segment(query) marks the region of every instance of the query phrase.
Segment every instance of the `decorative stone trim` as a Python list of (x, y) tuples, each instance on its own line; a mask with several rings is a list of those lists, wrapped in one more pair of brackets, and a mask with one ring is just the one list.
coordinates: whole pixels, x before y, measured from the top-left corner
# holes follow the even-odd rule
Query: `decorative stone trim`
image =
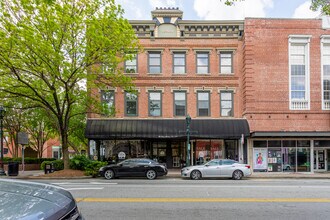
[(330, 43), (330, 35), (321, 35), (320, 38), (322, 43)]
[(104, 92), (104, 90), (108, 91), (112, 91), (117, 92), (117, 87), (106, 86), (105, 88), (100, 88), (98, 89), (100, 93), (103, 89)]
[(145, 53), (149, 54), (147, 53), (152, 52), (160, 52), (162, 55), (165, 49), (163, 48), (144, 48)]
[(212, 93), (213, 89), (212, 87), (206, 87), (202, 86), (204, 87), (194, 87), (194, 93), (197, 93), (199, 91), (207, 91), (211, 93)]
[(309, 43), (310, 41), (310, 37), (311, 39), (312, 35), (289, 35), (289, 42), (292, 43)]
[(180, 87), (171, 87), (171, 93), (173, 93), (175, 91), (186, 91), (186, 93), (189, 93), (189, 87), (184, 87), (178, 86)]
[(237, 49), (238, 48), (216, 48), (217, 54), (220, 54), (222, 52), (232, 52), (234, 55), (236, 53)]
[(178, 52), (187, 53), (189, 50), (189, 48), (172, 48), (174, 49), (169, 49), (171, 54), (176, 53), (174, 52)]
[(218, 92), (220, 95), (221, 91), (232, 91), (234, 95), (236, 92), (236, 88), (234, 87), (220, 87), (218, 88)]
[(195, 48), (193, 49), (194, 53), (195, 54), (199, 52), (212, 53), (213, 49), (211, 48)]
[[(137, 93), (140, 93), (140, 89), (141, 88), (137, 87), (133, 90), (137, 91)], [(120, 90), (122, 91), (120, 92), (125, 93), (125, 90), (123, 89)]]
[(146, 93), (154, 91), (162, 91), (160, 92), (164, 93), (164, 87), (159, 87), (153, 86), (155, 87), (146, 87)]

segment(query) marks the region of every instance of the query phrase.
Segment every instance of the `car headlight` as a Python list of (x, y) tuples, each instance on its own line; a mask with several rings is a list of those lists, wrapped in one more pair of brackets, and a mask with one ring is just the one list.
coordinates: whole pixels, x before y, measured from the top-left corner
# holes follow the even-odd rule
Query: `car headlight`
[(188, 171), (191, 169), (189, 168), (183, 168), (181, 171), (183, 172)]
[(99, 170), (99, 172), (100, 172), (104, 171), (105, 167), (101, 167)]

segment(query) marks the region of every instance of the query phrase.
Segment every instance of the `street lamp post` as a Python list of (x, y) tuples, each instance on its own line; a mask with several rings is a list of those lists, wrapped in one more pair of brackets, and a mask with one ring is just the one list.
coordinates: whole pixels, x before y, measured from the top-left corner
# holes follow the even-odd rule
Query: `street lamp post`
[(5, 176), (6, 174), (4, 170), (3, 157), (3, 119), (6, 112), (3, 106), (0, 106), (0, 135), (1, 133), (0, 137), (1, 141), (0, 140), (1, 146), (1, 161), (0, 172), (0, 176)]
[(186, 117), (186, 126), (187, 142), (187, 151), (186, 162), (186, 166), (190, 166), (190, 128), (191, 118), (189, 114)]

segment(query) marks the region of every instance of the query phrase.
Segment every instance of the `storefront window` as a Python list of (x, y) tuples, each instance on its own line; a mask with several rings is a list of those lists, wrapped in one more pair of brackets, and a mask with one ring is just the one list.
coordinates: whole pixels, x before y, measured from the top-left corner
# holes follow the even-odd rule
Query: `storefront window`
[(196, 140), (196, 164), (203, 164), (211, 159), (211, 141)]
[(282, 172), (282, 155), (281, 148), (279, 148), (269, 147), (268, 150), (268, 172)]
[(296, 148), (290, 147), (284, 147), (283, 150), (283, 171), (286, 172), (295, 172), (296, 170)]

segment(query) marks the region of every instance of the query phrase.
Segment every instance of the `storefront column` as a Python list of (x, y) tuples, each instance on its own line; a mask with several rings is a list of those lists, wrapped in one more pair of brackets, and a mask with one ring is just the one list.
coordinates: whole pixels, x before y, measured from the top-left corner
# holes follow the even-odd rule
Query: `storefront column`
[(254, 167), (253, 160), (253, 140), (249, 139), (247, 139), (247, 165), (248, 163), (251, 167), (251, 171), (253, 172), (253, 165)]
[(244, 140), (244, 136), (242, 141), (242, 139), (239, 139), (239, 147), (238, 152), (239, 150), (238, 155), (238, 159), (239, 163), (244, 163), (244, 155), (243, 146), (245, 141)]
[(311, 140), (310, 143), (311, 144), (310, 149), (310, 165), (311, 173), (314, 173), (314, 140)]

